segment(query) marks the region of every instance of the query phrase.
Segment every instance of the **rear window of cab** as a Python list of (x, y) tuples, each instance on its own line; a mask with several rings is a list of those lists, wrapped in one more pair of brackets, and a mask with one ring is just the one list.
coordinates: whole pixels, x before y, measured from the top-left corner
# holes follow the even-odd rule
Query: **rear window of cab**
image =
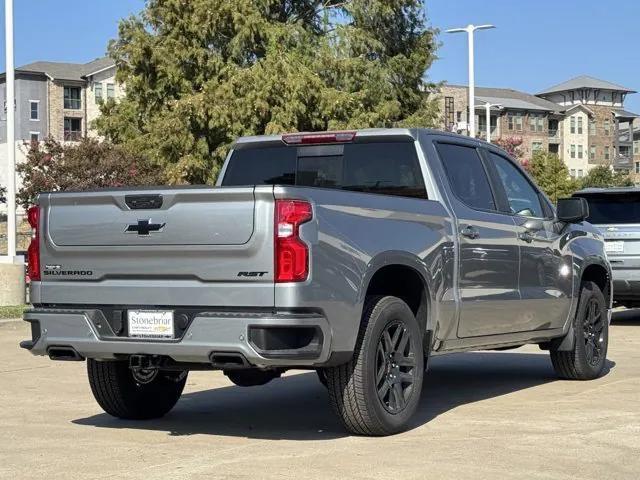
[(289, 185), (354, 191), (426, 199), (427, 195), (414, 144), (409, 142), (374, 142), (303, 146), (292, 146), (282, 145), (240, 149), (232, 152), (221, 186), (275, 185)]

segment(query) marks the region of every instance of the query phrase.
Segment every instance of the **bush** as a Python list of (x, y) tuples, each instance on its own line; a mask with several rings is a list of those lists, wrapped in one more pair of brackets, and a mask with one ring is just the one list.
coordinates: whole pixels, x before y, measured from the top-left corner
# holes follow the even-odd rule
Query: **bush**
[(17, 170), (23, 179), (23, 185), (17, 195), (17, 202), (25, 208), (33, 204), (38, 193), (48, 191), (64, 191), (127, 186), (157, 185), (166, 183), (163, 169), (144, 158), (130, 153), (122, 147), (92, 139), (84, 139), (76, 144), (61, 144), (50, 137), (42, 142), (32, 142), (29, 146), (25, 163), (17, 165)]
[(590, 170), (586, 176), (582, 180), (581, 184), (582, 188), (595, 187), (601, 187), (603, 188), (612, 187), (633, 186), (633, 182), (629, 176), (629, 175), (622, 172), (614, 172), (608, 165), (599, 165)]
[(567, 168), (563, 161), (555, 154), (542, 151), (537, 151), (528, 165), (527, 169), (538, 185), (554, 203), (560, 198), (568, 197), (580, 187), (579, 182), (571, 178)]

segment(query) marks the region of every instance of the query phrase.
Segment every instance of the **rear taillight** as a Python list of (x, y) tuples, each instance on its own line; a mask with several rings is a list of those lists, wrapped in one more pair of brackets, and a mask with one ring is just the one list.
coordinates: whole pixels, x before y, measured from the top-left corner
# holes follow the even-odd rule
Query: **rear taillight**
[(29, 208), (27, 214), (28, 221), (32, 229), (32, 236), (30, 244), (27, 251), (28, 273), (31, 281), (37, 281), (41, 280), (40, 257), (39, 230), (40, 216), (40, 207), (36, 205)]
[(282, 136), (283, 142), (287, 144), (318, 144), (341, 143), (351, 142), (355, 139), (356, 133), (355, 131), (340, 131), (336, 132), (328, 132), (306, 133), (296, 133), (286, 134)]
[(299, 282), (307, 279), (309, 271), (309, 247), (300, 239), (299, 230), (300, 225), (312, 219), (312, 208), (310, 203), (297, 200), (276, 200), (275, 213), (275, 281), (279, 283), (284, 282)]

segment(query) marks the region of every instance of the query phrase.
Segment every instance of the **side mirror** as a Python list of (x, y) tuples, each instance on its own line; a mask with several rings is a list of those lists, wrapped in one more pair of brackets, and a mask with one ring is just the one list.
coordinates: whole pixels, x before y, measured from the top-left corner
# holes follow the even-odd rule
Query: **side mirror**
[(586, 199), (579, 197), (572, 197), (570, 198), (563, 198), (558, 200), (557, 205), (557, 217), (558, 221), (568, 223), (578, 223), (586, 219), (589, 215), (589, 208)]

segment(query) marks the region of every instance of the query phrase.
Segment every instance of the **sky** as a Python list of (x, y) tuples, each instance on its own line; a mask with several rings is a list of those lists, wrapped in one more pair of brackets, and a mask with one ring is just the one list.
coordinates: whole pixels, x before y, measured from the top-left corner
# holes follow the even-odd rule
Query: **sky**
[[(445, 34), (444, 29), (464, 26), (469, 23), (479, 24), (492, 23), (497, 29), (476, 32), (476, 85), (509, 88), (534, 93), (578, 75), (590, 75), (640, 91), (640, 0), (619, 0), (612, 2), (601, 0), (427, 0), (427, 16), (431, 25), (440, 29), (438, 59), (427, 73), (430, 80), (461, 84), (467, 84), (467, 49), (466, 34)], [(85, 62), (104, 55), (108, 40), (117, 36), (118, 20), (143, 9), (144, 0), (14, 0), (15, 32), (15, 60), (17, 66), (38, 60)], [(4, 70), (4, 2), (0, 2), (0, 70)], [(640, 94), (629, 95), (625, 107), (640, 114)]]

